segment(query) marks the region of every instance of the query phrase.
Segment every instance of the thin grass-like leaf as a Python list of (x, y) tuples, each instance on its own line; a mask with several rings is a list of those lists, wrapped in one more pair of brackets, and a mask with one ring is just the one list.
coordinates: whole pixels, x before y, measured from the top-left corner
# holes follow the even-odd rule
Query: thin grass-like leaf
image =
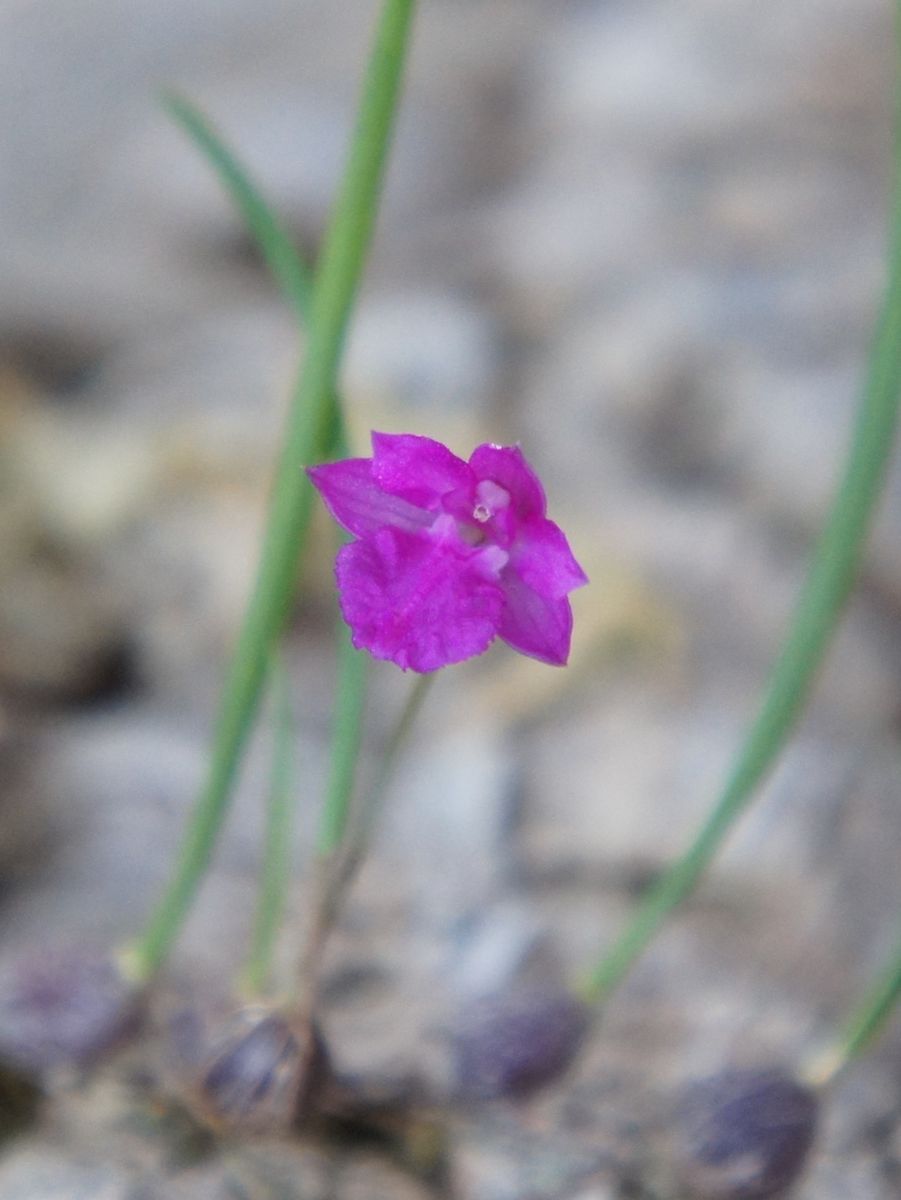
[[(663, 875), (643, 900), (629, 926), (587, 979), (584, 992), (594, 1001), (607, 997), (652, 939), (667, 914), (688, 895), (779, 756), (804, 708), (853, 584), (894, 447), (901, 390), (901, 85), (896, 80), (895, 177), (887, 284), (850, 444), (838, 490), (818, 542), (781, 651), (776, 662), (760, 708), (739, 751), (720, 796), (688, 849)], [(895, 73), (901, 81), (901, 54)]]
[(266, 808), (265, 839), (260, 888), (249, 957), (245, 972), (246, 987), (252, 995), (263, 996), (271, 982), (273, 952), (279, 927), (284, 914), (290, 875), (294, 804), (297, 790), (297, 776), (293, 756), (294, 723), (287, 676), (283, 662), (276, 658), (271, 669), (272, 723), (272, 755)]
[(303, 323), (309, 319), (313, 294), (313, 277), (281, 222), (254, 184), (251, 176), (228, 146), (207, 116), (187, 98), (174, 93), (164, 95), (164, 106), (172, 118), (184, 131), (214, 169), (242, 217), (250, 235), (276, 281)]
[(347, 165), (327, 231), (312, 298), (306, 354), (293, 397), (270, 504), (256, 580), (223, 691), (207, 778), (194, 810), (173, 877), (143, 936), (126, 951), (124, 961), (138, 980), (151, 976), (165, 959), (189, 909), (223, 821), (239, 761), (255, 719), (269, 655), (284, 626), (293, 598), (312, 508), (312, 490), (301, 468), (318, 458), (330, 434), (336, 378), (349, 321), (371, 239), (399, 94), (415, 0), (385, 0), (378, 23)]

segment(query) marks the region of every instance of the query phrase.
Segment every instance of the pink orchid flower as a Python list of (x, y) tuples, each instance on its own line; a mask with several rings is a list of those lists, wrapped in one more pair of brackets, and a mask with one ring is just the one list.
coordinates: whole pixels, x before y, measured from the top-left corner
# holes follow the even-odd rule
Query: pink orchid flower
[(479, 445), (466, 463), (437, 441), (417, 435), (372, 433), (373, 457), (353, 458), (308, 469), (308, 474), (337, 522), (358, 539), (342, 547), (335, 563), (341, 610), (351, 630), (354, 645), (403, 668), (426, 673), (484, 652), (496, 636), (526, 655), (556, 666), (567, 663), (573, 619), (567, 593), (588, 582), (560, 528), (545, 517), (546, 501), (541, 484), (517, 446)]

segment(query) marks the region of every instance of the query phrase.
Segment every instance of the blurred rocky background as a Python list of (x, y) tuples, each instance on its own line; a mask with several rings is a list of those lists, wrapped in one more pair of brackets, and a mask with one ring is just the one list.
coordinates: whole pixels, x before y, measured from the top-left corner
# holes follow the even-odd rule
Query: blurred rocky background
[[(645, 885), (686, 842), (716, 791), (760, 695), (843, 455), (884, 270), (892, 79), (891, 5), (872, 0), (423, 0), (383, 213), (343, 377), (359, 450), (373, 427), (439, 436), (465, 455), (477, 440), (521, 440), (593, 582), (577, 595), (573, 665), (560, 673), (497, 649), (439, 680), (328, 959), (324, 1024), (339, 1066), (388, 1089), (444, 1086), (448, 1030), (466, 996), (513, 979), (548, 952), (577, 975), (610, 943)], [(343, 153), (376, 5), (368, 0), (4, 1), (0, 9), (0, 768), (0, 958), (48, 941), (115, 944), (137, 932), (161, 889), (203, 769), (216, 693), (252, 577), (273, 456), (299, 353), (296, 330), (208, 167), (161, 111), (160, 92), (175, 87), (202, 105), (249, 164), (304, 249), (315, 254)], [(210, 1148), (148, 1101), (133, 1068), (61, 1090), (0, 1152), (0, 1195), (11, 1198), (452, 1197), (479, 1200), (672, 1196), (652, 1135), (661, 1100), (684, 1080), (727, 1064), (796, 1063), (830, 1033), (894, 945), (900, 909), (901, 475), (895, 472), (853, 604), (808, 713), (783, 761), (712, 874), (609, 1005), (571, 1077), (536, 1102), (459, 1106), (445, 1131), (440, 1171), (377, 1141)], [(888, 1200), (901, 1190), (901, 1018), (833, 1094), (800, 1200)], [(222, 988), (242, 960), (253, 908), (267, 752), (265, 715), (228, 830), (165, 984)], [(305, 863), (329, 732), (332, 607), (328, 539), (322, 530), (289, 643), (300, 769), (297, 891), (282, 962), (289, 971), (304, 916)], [(384, 663), (373, 669), (366, 763), (374, 762), (409, 682)]]

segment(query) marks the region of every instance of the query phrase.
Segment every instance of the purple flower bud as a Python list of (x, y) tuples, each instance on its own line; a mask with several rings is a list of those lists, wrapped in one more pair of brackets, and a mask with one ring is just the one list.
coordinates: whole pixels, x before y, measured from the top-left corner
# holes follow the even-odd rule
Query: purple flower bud
[(587, 1009), (561, 985), (530, 985), (487, 996), (471, 1003), (460, 1016), (454, 1041), (456, 1089), (461, 1097), (485, 1099), (502, 1096), (521, 1096), (557, 1078), (572, 1061), (582, 1042), (587, 1026)]
[(304, 1030), (276, 1010), (257, 1006), (242, 1010), (231, 1019), (215, 1038), (212, 1051), (202, 1068), (195, 1092), (200, 1115), (215, 1128), (257, 1133), (286, 1132), (307, 1112), (327, 1071), (327, 1055), (322, 1037), (313, 1025)]
[(682, 1098), (677, 1123), (676, 1167), (689, 1194), (698, 1200), (771, 1200), (784, 1195), (798, 1179), (803, 1169), (815, 1135), (818, 1102), (814, 1093), (778, 1068), (751, 1070), (728, 1070), (690, 1086)]
[(86, 1066), (125, 1038), (138, 1024), (138, 994), (108, 953), (84, 948), (60, 948), (32, 953), (7, 966), (0, 975), (0, 1058), (26, 1072), (41, 1073), (59, 1066)]

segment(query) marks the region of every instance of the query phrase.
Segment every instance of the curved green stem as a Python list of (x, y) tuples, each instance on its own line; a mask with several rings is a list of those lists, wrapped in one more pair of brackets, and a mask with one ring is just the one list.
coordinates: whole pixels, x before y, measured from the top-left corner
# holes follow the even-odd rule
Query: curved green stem
[(273, 490), (256, 581), (224, 688), (207, 779), (192, 816), (173, 877), (144, 934), (125, 954), (127, 966), (138, 979), (147, 979), (161, 966), (182, 926), (222, 824), (235, 773), (257, 710), (269, 651), (285, 623), (295, 591), (297, 571), (311, 512), (312, 492), (301, 468), (315, 458), (329, 431), (329, 411), (346, 330), (371, 238), (396, 108), (415, 0), (385, 0), (367, 73), (348, 162), (323, 247), (314, 293), (307, 349), (293, 400)]
[(843, 477), (815, 551), (781, 652), (776, 663), (760, 709), (737, 758), (720, 797), (686, 852), (665, 872), (640, 905), (630, 925), (586, 980), (585, 993), (593, 1002), (607, 997), (644, 950), (668, 913), (691, 891), (785, 744), (803, 708), (855, 578), (866, 536), (891, 456), (896, 431), (901, 383), (901, 114), (897, 114), (895, 138), (895, 180), (888, 279)]

